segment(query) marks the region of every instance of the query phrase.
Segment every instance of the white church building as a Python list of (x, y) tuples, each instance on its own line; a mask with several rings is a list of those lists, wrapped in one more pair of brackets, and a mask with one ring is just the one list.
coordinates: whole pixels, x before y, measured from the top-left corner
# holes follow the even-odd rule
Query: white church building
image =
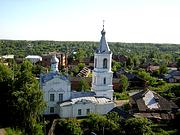
[(63, 118), (76, 117), (87, 116), (90, 112), (101, 114), (106, 114), (110, 111), (115, 107), (115, 104), (113, 100), (113, 91), (114, 93), (112, 82), (113, 74), (111, 70), (112, 57), (112, 53), (110, 50), (105, 38), (105, 35), (104, 24), (101, 33), (102, 34), (98, 49), (97, 50), (94, 55), (94, 68), (92, 78), (92, 85), (91, 92), (75, 92), (71, 90), (71, 84), (67, 76), (62, 75), (58, 70), (58, 65), (59, 61), (56, 56), (53, 56), (51, 60), (51, 70), (49, 73), (45, 74), (41, 74), (40, 79), (41, 88), (42, 88), (44, 95), (44, 99), (47, 103), (47, 106), (44, 112), (44, 114), (57, 114), (61, 117)]

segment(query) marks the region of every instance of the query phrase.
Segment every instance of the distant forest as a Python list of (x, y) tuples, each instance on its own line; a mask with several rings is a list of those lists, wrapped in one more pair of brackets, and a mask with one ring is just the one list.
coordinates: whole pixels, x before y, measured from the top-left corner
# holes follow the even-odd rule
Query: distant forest
[[(98, 42), (78, 41), (36, 41), (16, 40), (0, 40), (0, 55), (13, 54), (17, 57), (24, 57), (28, 55), (40, 55), (55, 51), (58, 52), (64, 52), (69, 54), (69, 55), (78, 50), (79, 49), (83, 49), (81, 50), (85, 51), (86, 57), (92, 56), (94, 53), (94, 49), (95, 51), (98, 46)], [(130, 43), (112, 42), (108, 42), (110, 48), (113, 53), (114, 54), (118, 54), (130, 56), (134, 55), (141, 56), (141, 58), (146, 58), (150, 56), (155, 55), (155, 57), (160, 57), (165, 54), (170, 56), (174, 58), (178, 57), (180, 54), (180, 44), (162, 44), (142, 43)]]

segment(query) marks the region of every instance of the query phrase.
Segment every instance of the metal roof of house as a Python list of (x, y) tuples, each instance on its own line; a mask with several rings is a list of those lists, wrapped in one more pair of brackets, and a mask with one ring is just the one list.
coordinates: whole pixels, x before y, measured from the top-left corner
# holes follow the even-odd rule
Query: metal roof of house
[(109, 99), (104, 97), (100, 97), (90, 96), (89, 97), (85, 97), (73, 98), (70, 100), (63, 102), (58, 105), (63, 106), (68, 106), (74, 104), (80, 103), (84, 104), (88, 103), (101, 104), (105, 104), (114, 102)]
[(146, 106), (150, 109), (155, 109), (159, 108), (158, 100), (157, 102), (155, 96), (152, 91), (148, 91), (144, 96), (143, 99), (145, 103)]
[(132, 104), (137, 104), (139, 111), (145, 111), (150, 110), (148, 111), (152, 110), (151, 111), (157, 110), (162, 111), (170, 111), (174, 108), (176, 108), (177, 110), (178, 106), (176, 104), (170, 101), (169, 101), (162, 97), (158, 94), (153, 91), (148, 90), (144, 90), (142, 91), (141, 91), (133, 95), (131, 95), (132, 100)]
[(31, 62), (35, 63), (39, 61), (42, 61), (42, 57), (37, 55), (29, 55), (26, 57), (25, 58), (30, 60)]
[(2, 58), (7, 59), (14, 59), (14, 55), (3, 55)]

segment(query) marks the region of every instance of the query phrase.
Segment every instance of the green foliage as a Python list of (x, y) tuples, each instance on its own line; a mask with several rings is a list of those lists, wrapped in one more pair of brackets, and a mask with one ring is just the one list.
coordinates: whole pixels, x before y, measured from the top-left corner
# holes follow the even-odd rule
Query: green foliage
[(135, 67), (138, 67), (140, 65), (140, 61), (137, 55), (133, 55), (133, 62)]
[(129, 98), (128, 93), (126, 92), (118, 93), (120, 92), (114, 92), (114, 98), (115, 96), (117, 100), (128, 100)]
[(160, 65), (159, 69), (159, 73), (162, 74), (164, 74), (168, 72), (168, 69), (166, 65), (165, 64), (161, 64), (163, 65)]
[(172, 58), (172, 55), (168, 54), (164, 54), (164, 58), (163, 56), (166, 66), (167, 65), (171, 62)]
[(88, 82), (85, 78), (81, 78), (81, 79), (79, 83), (78, 90), (81, 91), (90, 91), (90, 87), (91, 88), (89, 83)]
[(57, 135), (61, 134), (62, 135), (82, 135), (83, 133), (79, 123), (77, 120), (78, 119), (59, 119), (57, 122), (56, 126), (55, 127), (54, 134)]
[(107, 114), (106, 113), (106, 118), (112, 120), (114, 123), (119, 124), (122, 119), (123, 118), (119, 117), (119, 115), (115, 112), (111, 112)]
[(147, 81), (147, 85), (151, 86), (156, 85), (157, 85), (156, 78), (155, 78), (150, 75), (151, 74), (143, 70), (137, 70), (139, 71), (134, 71), (135, 75), (136, 74), (143, 79)]
[(79, 70), (82, 70), (85, 66), (85, 64), (84, 63), (80, 63), (78, 64)]
[(121, 67), (121, 66), (120, 62), (117, 62), (113, 60), (112, 63), (112, 71), (115, 72)]
[(123, 93), (124, 92), (127, 90), (127, 89), (129, 85), (128, 79), (125, 75), (121, 75), (120, 78), (120, 85)]
[(151, 128), (152, 128), (153, 133), (154, 131), (154, 135), (177, 135), (178, 133), (176, 129), (173, 129), (173, 131), (170, 127), (169, 129), (169, 124), (166, 124), (161, 122), (161, 123), (156, 124), (152, 124)]
[(166, 99), (174, 101), (179, 107), (180, 103), (180, 99), (179, 101), (180, 97), (179, 99), (180, 95), (180, 90), (179, 92), (180, 88), (180, 84), (174, 83), (175, 84), (171, 83), (173, 84), (168, 84), (168, 88), (161, 92), (160, 95), (166, 98)]
[(156, 135), (168, 135), (170, 134), (166, 131), (160, 128), (158, 130), (154, 131)]
[(110, 115), (106, 117), (101, 115), (95, 114), (90, 114), (87, 119), (86, 119), (82, 122), (82, 126), (84, 130), (85, 128), (84, 134), (90, 134), (92, 132), (97, 133), (95, 134), (99, 135), (104, 133), (104, 135), (110, 135), (108, 134), (115, 135), (120, 134), (122, 131), (120, 125), (116, 122), (118, 118), (117, 117), (113, 120), (114, 119), (108, 119), (112, 117)]
[(6, 82), (7, 80), (7, 82), (11, 80), (12, 80), (13, 74), (13, 73), (10, 68), (7, 68), (9, 67), (1, 63), (0, 64), (0, 82)]
[(123, 109), (126, 111), (129, 111), (131, 108), (129, 103), (127, 103), (123, 105)]
[(23, 135), (23, 134), (20, 130), (11, 128), (6, 128), (5, 130), (7, 135)]
[(149, 87), (150, 90), (158, 92), (162, 92), (168, 90), (169, 90), (174, 87), (178, 87), (179, 85), (180, 84), (172, 83), (162, 83), (164, 84), (154, 87)]
[(81, 48), (79, 49), (78, 50), (75, 55), (75, 60), (79, 61), (77, 62), (82, 62), (85, 55), (85, 50), (84, 52)]
[(179, 70), (180, 68), (180, 57), (179, 56), (176, 60), (177, 62), (177, 66)]
[(151, 121), (146, 118), (140, 117), (136, 118), (131, 118), (127, 120), (126, 120), (125, 124), (125, 128), (127, 135), (149, 135), (153, 133), (151, 127), (151, 123), (152, 125)]
[[(80, 49), (80, 56), (75, 56), (81, 61), (82, 57), (88, 57), (93, 55), (94, 51), (97, 47), (98, 46), (98, 42), (83, 42), (73, 41), (75, 42), (69, 41), (36, 41), (4, 40), (0, 40), (0, 55), (13, 54), (15, 54), (17, 58), (18, 57), (25, 57), (25, 56), (34, 54), (37, 55), (47, 54), (49, 52), (57, 51), (64, 52), (68, 52), (68, 53), (71, 57), (72, 58), (67, 60), (72, 60), (73, 54), (73, 52), (78, 52)], [(167, 63), (165, 64), (171, 63), (175, 61), (173, 58), (177, 57), (179, 53), (178, 50), (180, 50), (180, 46), (175, 44), (162, 44), (140, 43), (131, 43), (109, 42), (109, 46), (113, 54), (118, 54), (125, 55), (132, 58), (131, 62), (128, 66), (131, 68), (138, 65), (138, 61), (139, 59), (141, 64), (142, 63), (150, 62), (151, 64), (160, 62), (160, 60), (162, 60)], [(84, 52), (84, 54), (81, 53), (82, 49)]]
[(74, 74), (78, 74), (80, 70), (78, 66), (75, 66), (73, 70)]
[(134, 67), (134, 63), (132, 57), (128, 57), (128, 59), (126, 65), (129, 69), (132, 69)]
[(17, 78), (14, 83), (14, 90), (12, 94), (13, 96), (15, 109), (16, 110), (14, 111), (19, 113), (14, 115), (19, 119), (16, 119), (19, 127), (25, 130), (25, 134), (26, 133), (38, 134), (34, 131), (38, 131), (37, 128), (36, 123), (37, 125), (37, 120), (38, 116), (42, 113), (43, 110), (45, 105), (43, 101), (43, 94), (39, 87), (39, 84), (35, 77), (33, 76), (32, 71), (32, 66), (30, 62), (29, 61), (25, 61), (21, 64), (20, 69), (20, 70), (15, 77), (16, 78)]
[(10, 68), (7, 68), (9, 67), (0, 63), (0, 107), (4, 109), (1, 109), (0, 114), (0, 124), (4, 125), (9, 126), (9, 122), (11, 121), (11, 117), (8, 116), (11, 116), (11, 112), (12, 98), (11, 94), (13, 85), (13, 73)]
[[(162, 134), (169, 135), (173, 135), (179, 132), (176, 131), (178, 130), (173, 130), (171, 129), (166, 131), (166, 129), (161, 129), (161, 124), (153, 124), (152, 121), (146, 118), (140, 117), (134, 118), (130, 118), (125, 120), (118, 116), (119, 115), (115, 112), (111, 112), (105, 115), (94, 114), (94, 113), (89, 114), (87, 118), (79, 119), (74, 118), (64, 119), (60, 119), (56, 120), (56, 122), (54, 132), (55, 135), (61, 134), (64, 135), (78, 135), (85, 134), (90, 135), (93, 133), (92, 132), (98, 135), (157, 135), (164, 135)], [(166, 124), (162, 124), (163, 126)]]
[(2, 125), (4, 125), (17, 128), (21, 130), (24, 134), (34, 135), (39, 134), (41, 134), (42, 130), (40, 126), (39, 124), (38, 126), (38, 119), (42, 112), (44, 108), (44, 105), (42, 92), (39, 88), (39, 84), (35, 77), (33, 76), (32, 71), (32, 66), (30, 62), (28, 61), (24, 61), (21, 65), (17, 66), (18, 65), (14, 65), (13, 68), (14, 74), (9, 67), (0, 64), (0, 88), (1, 92), (0, 97), (0, 106), (4, 109), (2, 109), (0, 117), (2, 117), (1, 122), (3, 122)]

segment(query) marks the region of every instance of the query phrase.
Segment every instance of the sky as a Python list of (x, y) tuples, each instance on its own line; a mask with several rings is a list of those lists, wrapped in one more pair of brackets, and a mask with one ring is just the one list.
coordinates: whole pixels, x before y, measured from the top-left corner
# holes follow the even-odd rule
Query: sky
[(105, 22), (106, 38), (108, 42), (148, 43), (173, 43), (180, 44), (180, 0), (0, 0), (0, 39), (29, 40), (45, 40), (68, 41), (100, 41), (103, 19)]

